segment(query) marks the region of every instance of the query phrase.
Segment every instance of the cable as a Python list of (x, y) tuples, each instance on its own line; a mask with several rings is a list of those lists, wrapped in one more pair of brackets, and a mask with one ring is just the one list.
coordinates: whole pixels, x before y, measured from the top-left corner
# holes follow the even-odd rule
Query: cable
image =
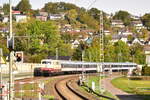
[(95, 0), (88, 6), (87, 10), (88, 10), (92, 7), (91, 6), (95, 4), (97, 0)]

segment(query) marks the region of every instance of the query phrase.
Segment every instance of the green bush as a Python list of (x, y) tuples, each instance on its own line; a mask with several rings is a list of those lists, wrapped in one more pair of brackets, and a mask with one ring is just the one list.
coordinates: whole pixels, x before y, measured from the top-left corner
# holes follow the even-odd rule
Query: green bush
[(150, 66), (149, 68), (146, 64), (142, 69), (142, 75), (149, 76), (150, 76)]
[(46, 55), (44, 54), (34, 54), (36, 55), (31, 55), (28, 60), (29, 62), (36, 63), (40, 63), (42, 59), (44, 59)]

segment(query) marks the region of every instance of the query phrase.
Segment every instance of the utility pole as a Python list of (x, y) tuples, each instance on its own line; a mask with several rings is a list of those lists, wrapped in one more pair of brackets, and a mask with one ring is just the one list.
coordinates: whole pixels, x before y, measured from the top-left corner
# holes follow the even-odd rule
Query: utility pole
[(82, 79), (84, 82), (85, 78), (84, 71), (85, 71), (83, 63), (84, 61), (84, 55), (85, 51), (83, 49), (82, 54)]
[(58, 60), (58, 48), (56, 48), (56, 60)]
[(99, 32), (100, 46), (100, 61), (101, 63), (99, 67), (103, 67), (98, 69), (102, 69), (100, 71), (100, 81), (99, 79), (100, 83), (99, 81), (100, 91), (102, 91), (103, 86), (102, 88), (102, 83), (101, 79), (102, 81), (101, 75), (102, 77), (101, 72), (103, 73), (104, 71), (103, 62), (104, 64), (104, 32), (103, 19), (103, 11), (100, 11), (100, 19), (99, 17), (100, 25), (100, 30), (99, 31), (101, 32)]
[[(0, 48), (0, 72), (1, 70), (0, 75), (0, 86), (1, 84), (0, 90), (1, 95), (3, 92), (2, 87), (2, 68), (1, 63), (2, 65), (2, 59), (1, 59), (3, 55), (2, 48)], [(0, 97), (0, 100), (2, 100), (3, 99), (2, 94)]]
[(12, 2), (13, 1), (9, 0), (10, 8), (10, 16), (9, 14), (10, 20), (10, 27), (9, 25), (10, 30), (9, 28), (10, 34), (8, 42), (8, 47), (10, 51), (9, 62), (9, 100), (14, 100), (14, 98), (13, 91), (14, 93), (13, 88), (14, 90), (13, 83), (13, 69), (12, 71), (13, 63), (13, 58), (14, 54), (13, 47), (14, 44), (12, 43), (14, 43), (12, 29)]

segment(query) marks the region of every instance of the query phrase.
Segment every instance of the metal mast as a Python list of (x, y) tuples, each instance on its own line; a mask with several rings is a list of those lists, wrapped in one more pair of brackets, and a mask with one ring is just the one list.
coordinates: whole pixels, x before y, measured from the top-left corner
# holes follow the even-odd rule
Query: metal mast
[(101, 72), (103, 73), (104, 69), (103, 70), (104, 56), (104, 32), (103, 19), (103, 11), (100, 11), (100, 19), (99, 17), (100, 23), (100, 27), (98, 28), (100, 28), (99, 32), (100, 30), (99, 35), (99, 37), (100, 41), (99, 39), (100, 43), (100, 60), (101, 64), (99, 65), (100, 69), (99, 67), (100, 73), (100, 77), (99, 84), (101, 93), (103, 93), (104, 87), (103, 85), (102, 87), (102, 83), (101, 79), (102, 81), (101, 75), (102, 77)]
[(12, 26), (12, 2), (13, 1), (9, 0), (10, 8), (10, 13), (9, 18), (10, 16), (9, 22), (10, 20), (10, 27), (9, 25), (10, 29), (9, 28), (10, 33), (9, 39), (11, 42), (10, 43), (12, 44), (8, 44), (12, 46), (12, 48), (10, 48), (10, 52), (9, 61), (9, 100), (13, 100), (14, 99), (13, 94), (13, 69), (12, 71), (13, 63), (13, 58), (14, 54), (13, 49), (13, 39)]
[(100, 11), (100, 35), (99, 33), (100, 37), (100, 62), (102, 62), (103, 64), (104, 60), (104, 32), (103, 19), (103, 13), (104, 12)]
[[(2, 65), (1, 67), (2, 61), (2, 57), (3, 55), (2, 48), (0, 48), (0, 84), (2, 84)], [(2, 87), (3, 86), (0, 86), (1, 90), (0, 89), (0, 93), (3, 94)], [(3, 99), (3, 96), (1, 94), (0, 99), (1, 100)]]

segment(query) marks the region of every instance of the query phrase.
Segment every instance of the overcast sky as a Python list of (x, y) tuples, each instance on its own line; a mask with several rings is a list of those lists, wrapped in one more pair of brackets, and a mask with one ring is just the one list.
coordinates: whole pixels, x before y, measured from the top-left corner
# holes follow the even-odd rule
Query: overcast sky
[[(97, 1), (91, 6), (93, 7), (97, 7), (95, 8), (101, 9), (106, 12), (109, 13), (115, 13), (117, 11), (121, 10), (125, 10), (131, 13), (131, 14), (138, 15), (143, 15), (145, 13), (150, 13), (150, 0), (61, 0), (62, 1), (74, 3), (81, 7), (81, 6), (87, 8), (88, 8), (93, 1)], [(45, 3), (50, 2), (55, 2), (53, 1), (59, 2), (60, 0), (30, 0), (30, 2), (32, 6), (33, 9), (41, 8), (43, 7)], [(0, 0), (0, 5), (2, 5), (2, 4), (7, 2), (10, 0)], [(22, 0), (12, 0), (13, 4), (14, 5), (15, 5), (20, 1)]]

